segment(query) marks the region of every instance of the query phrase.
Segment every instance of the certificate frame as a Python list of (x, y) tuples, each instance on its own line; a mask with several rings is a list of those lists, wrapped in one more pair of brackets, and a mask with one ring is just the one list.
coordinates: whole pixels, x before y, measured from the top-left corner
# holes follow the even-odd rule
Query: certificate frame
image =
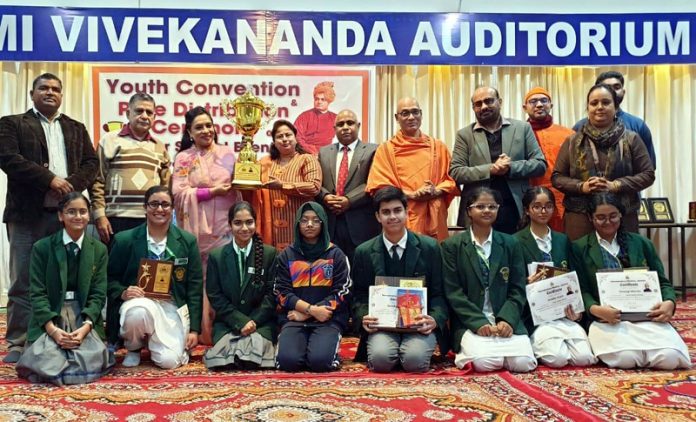
[(653, 222), (652, 217), (648, 211), (649, 207), (647, 200), (648, 199), (642, 198), (641, 197), (640, 203), (640, 207), (638, 213), (638, 219), (639, 223), (649, 223)]
[(648, 198), (648, 208), (650, 215), (652, 219), (651, 223), (673, 223), (674, 219), (670, 204), (668, 198), (664, 197), (660, 197), (658, 198)]

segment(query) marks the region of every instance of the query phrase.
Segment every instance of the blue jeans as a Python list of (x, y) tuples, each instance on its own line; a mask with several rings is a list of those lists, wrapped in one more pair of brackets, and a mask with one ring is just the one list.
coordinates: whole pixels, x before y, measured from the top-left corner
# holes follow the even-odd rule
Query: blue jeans
[(425, 335), (417, 333), (394, 333), (380, 331), (369, 335), (367, 345), (368, 367), (376, 372), (389, 372), (399, 363), (406, 372), (425, 372), (429, 370), (430, 362), (436, 343), (436, 336), (432, 333)]

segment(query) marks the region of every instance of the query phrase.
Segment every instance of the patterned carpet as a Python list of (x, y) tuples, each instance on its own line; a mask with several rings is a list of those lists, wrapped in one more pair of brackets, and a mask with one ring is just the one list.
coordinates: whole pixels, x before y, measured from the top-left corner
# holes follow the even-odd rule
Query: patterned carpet
[[(606, 421), (667, 421), (696, 420), (696, 370), (681, 371), (613, 370), (600, 365), (589, 368), (556, 370), (542, 367), (530, 374), (512, 374), (504, 371), (486, 375), (463, 372), (454, 367), (450, 358), (435, 364), (429, 374), (411, 375), (400, 372), (384, 375), (369, 373), (364, 365), (350, 361), (355, 352), (356, 338), (345, 338), (342, 345), (343, 368), (338, 372), (320, 375), (307, 373), (291, 374), (274, 371), (215, 373), (207, 371), (201, 361), (203, 348), (197, 348), (190, 364), (175, 370), (160, 370), (144, 359), (142, 366), (134, 369), (117, 366), (113, 373), (92, 384), (61, 388), (45, 385), (33, 385), (17, 378), (13, 366), (0, 363), (0, 421), (350, 421)], [(696, 363), (696, 297), (686, 304), (679, 304), (675, 325), (689, 345), (692, 358)], [(0, 338), (5, 333), (5, 316), (4, 312), (0, 316)], [(0, 358), (6, 354), (4, 341), (0, 347)]]

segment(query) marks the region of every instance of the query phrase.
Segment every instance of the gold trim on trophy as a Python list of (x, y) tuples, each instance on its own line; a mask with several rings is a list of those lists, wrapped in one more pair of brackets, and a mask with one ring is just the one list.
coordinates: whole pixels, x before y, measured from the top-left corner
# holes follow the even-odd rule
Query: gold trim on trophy
[[(273, 104), (266, 103), (258, 97), (251, 93), (251, 87), (247, 87), (245, 94), (233, 100), (225, 98), (221, 103), (222, 113), (231, 121), (235, 123), (237, 131), (242, 133), (242, 141), (244, 145), (237, 158), (232, 184), (237, 189), (256, 189), (262, 187), (261, 176), (261, 167), (257, 160), (257, 155), (253, 148), (253, 137), (261, 128), (266, 126), (276, 115), (277, 109)], [(262, 123), (263, 111), (268, 109), (266, 120)]]
[(137, 286), (143, 289), (145, 297), (157, 299), (171, 299), (170, 287), (173, 268), (173, 263), (170, 261), (164, 261), (142, 258), (140, 262), (137, 278)]

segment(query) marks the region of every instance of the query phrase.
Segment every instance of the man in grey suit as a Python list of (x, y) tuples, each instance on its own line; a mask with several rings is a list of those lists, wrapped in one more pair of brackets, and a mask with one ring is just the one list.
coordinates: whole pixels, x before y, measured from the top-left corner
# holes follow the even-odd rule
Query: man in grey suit
[(46, 72), (34, 80), (30, 94), (34, 106), (25, 113), (1, 117), (0, 122), (0, 167), (7, 175), (7, 194), (3, 220), (6, 224), (10, 250), (10, 287), (8, 292), (7, 325), (6, 337), (9, 353), (2, 361), (15, 364), (23, 351), (31, 309), (29, 286), (29, 256), (34, 242), (59, 230), (61, 226), (57, 214), (59, 201), (63, 195), (73, 191), (79, 192), (89, 188), (95, 179), (98, 167), (98, 159), (87, 130), (83, 124), (59, 112), (63, 95), (63, 85), (58, 77)]
[(343, 110), (338, 113), (334, 126), (336, 137), (339, 142), (321, 148), (318, 157), (323, 176), (322, 188), (316, 199), (327, 209), (330, 238), (347, 256), (352, 263), (355, 248), (361, 243), (377, 235), (381, 229), (374, 217), (371, 198), (365, 192), (366, 183), (377, 146), (358, 139), (360, 124), (355, 113), (350, 110)]
[(521, 198), (529, 185), (528, 178), (544, 175), (547, 163), (530, 126), (527, 122), (501, 117), (500, 111), (502, 100), (495, 88), (485, 86), (476, 89), (471, 100), (477, 121), (461, 129), (457, 132), (449, 174), (462, 188), (462, 197), (457, 225), (468, 226), (468, 220), (465, 205), (465, 199), (472, 190), (479, 186), (487, 186), (500, 192), (503, 199), (494, 228), (499, 231), (510, 234), (517, 232), (516, 227), (522, 212)]

